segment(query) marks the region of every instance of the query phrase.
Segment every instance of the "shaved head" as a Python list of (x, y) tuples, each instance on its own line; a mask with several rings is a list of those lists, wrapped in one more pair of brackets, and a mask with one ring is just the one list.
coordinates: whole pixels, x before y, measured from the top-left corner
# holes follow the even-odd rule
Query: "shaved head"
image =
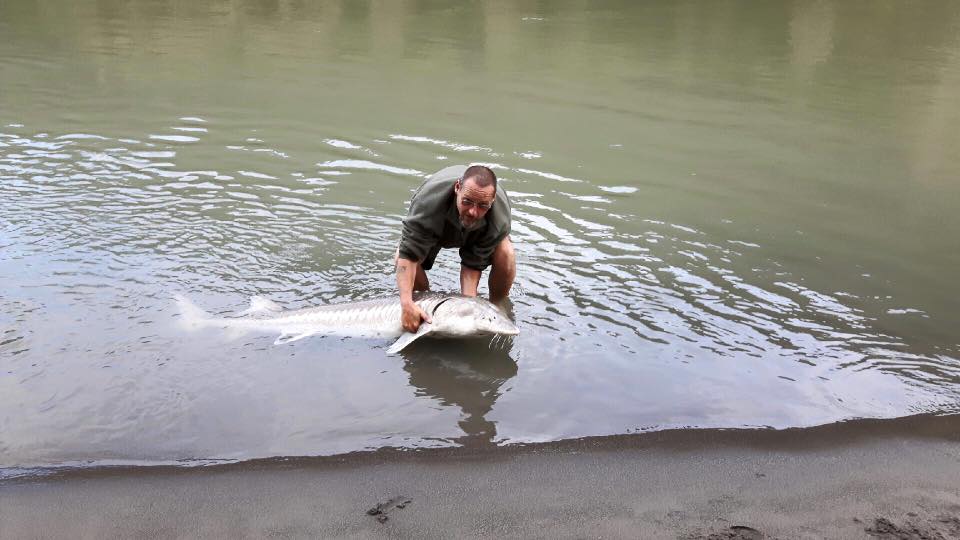
[(464, 173), (461, 181), (465, 184), (467, 180), (471, 180), (475, 183), (477, 187), (482, 189), (491, 186), (496, 190), (497, 178), (493, 171), (485, 166), (477, 165), (472, 165)]

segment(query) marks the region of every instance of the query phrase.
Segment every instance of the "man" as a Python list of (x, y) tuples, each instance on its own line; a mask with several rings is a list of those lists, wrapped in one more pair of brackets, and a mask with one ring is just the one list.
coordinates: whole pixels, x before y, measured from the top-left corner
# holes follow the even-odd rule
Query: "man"
[(422, 321), (430, 322), (430, 317), (413, 302), (413, 290), (429, 290), (429, 282), (425, 272), (431, 268), (441, 248), (459, 247), (461, 261), (460, 281), (462, 295), (476, 296), (482, 272), (491, 265), (488, 281), (491, 302), (500, 302), (508, 296), (516, 274), (515, 254), (509, 237), (511, 220), (509, 200), (504, 190), (498, 188), (496, 176), (488, 167), (476, 166), (452, 166), (435, 173), (414, 193), (407, 216), (403, 221), (402, 237), (396, 255), (397, 282), (402, 308), (402, 323), (405, 331), (416, 332)]

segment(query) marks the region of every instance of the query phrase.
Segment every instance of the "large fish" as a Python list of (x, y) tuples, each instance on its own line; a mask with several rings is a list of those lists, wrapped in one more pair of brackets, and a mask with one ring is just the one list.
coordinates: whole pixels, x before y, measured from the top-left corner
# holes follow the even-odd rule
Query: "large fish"
[(424, 292), (414, 294), (414, 301), (431, 317), (432, 323), (422, 323), (416, 333), (405, 332), (401, 323), (401, 306), (397, 296), (386, 298), (285, 311), (278, 305), (262, 297), (252, 297), (250, 308), (230, 318), (215, 318), (181, 295), (175, 296), (182, 315), (182, 322), (189, 327), (215, 327), (259, 331), (278, 331), (280, 335), (274, 344), (287, 343), (317, 334), (365, 337), (400, 337), (386, 352), (395, 354), (417, 339), (425, 336), (455, 338), (493, 336), (497, 335), (512, 336), (519, 334), (517, 326), (496, 306), (485, 299), (446, 293)]

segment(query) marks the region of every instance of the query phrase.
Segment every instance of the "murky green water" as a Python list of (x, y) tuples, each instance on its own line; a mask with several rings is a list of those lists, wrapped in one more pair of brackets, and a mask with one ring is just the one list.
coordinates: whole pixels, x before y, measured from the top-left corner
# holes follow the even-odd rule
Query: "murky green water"
[[(156, 462), (327, 454), (366, 448), (535, 441), (687, 426), (806, 426), (844, 419), (959, 410), (960, 366), (958, 323), (960, 247), (960, 4), (954, 2), (417, 2), (413, 1), (41, 2), (0, 2), (0, 467), (86, 462)], [(170, 295), (181, 292), (218, 314), (239, 311), (255, 293), (292, 308), (393, 294), (391, 259), (408, 196), (427, 174), (453, 163), (490, 163), (512, 196), (519, 271), (514, 310), (522, 334), (503, 352), (478, 344), (437, 343), (387, 357), (384, 341), (318, 337), (274, 347), (272, 335), (230, 336), (218, 331), (184, 332)], [(447, 253), (430, 277), (442, 289), (458, 287), (456, 254)]]

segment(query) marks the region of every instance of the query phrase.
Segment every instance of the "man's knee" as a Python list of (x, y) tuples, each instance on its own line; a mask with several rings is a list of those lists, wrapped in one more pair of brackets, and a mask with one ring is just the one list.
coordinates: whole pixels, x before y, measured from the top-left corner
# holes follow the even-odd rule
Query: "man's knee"
[(516, 261), (514, 248), (509, 236), (507, 236), (498, 244), (494, 251), (492, 259), (492, 266), (512, 270), (516, 268)]
[(414, 290), (429, 290), (429, 280), (427, 275), (425, 271), (422, 266), (418, 265), (414, 283)]
[(494, 302), (499, 302), (508, 296), (516, 275), (516, 263), (513, 245), (509, 237), (505, 237), (496, 247), (492, 258), (492, 268), (489, 277), (488, 282), (490, 290), (490, 299)]

